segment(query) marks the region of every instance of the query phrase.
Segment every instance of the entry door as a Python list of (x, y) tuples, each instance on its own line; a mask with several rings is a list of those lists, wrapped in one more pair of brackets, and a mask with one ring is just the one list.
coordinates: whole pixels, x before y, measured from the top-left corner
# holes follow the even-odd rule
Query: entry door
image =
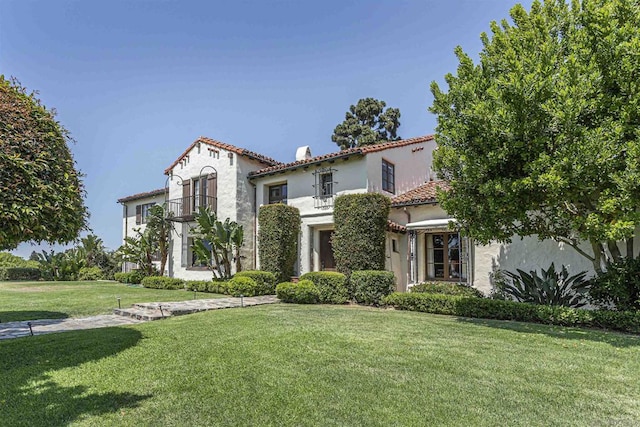
[(334, 233), (334, 230), (324, 230), (319, 232), (320, 238), (320, 270), (325, 271), (335, 271), (335, 262), (332, 248), (331, 239)]

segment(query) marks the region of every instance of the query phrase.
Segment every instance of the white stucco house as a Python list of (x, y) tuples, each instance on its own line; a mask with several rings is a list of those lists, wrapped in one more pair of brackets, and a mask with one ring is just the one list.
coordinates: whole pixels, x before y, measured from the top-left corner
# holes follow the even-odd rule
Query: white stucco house
[(165, 202), (174, 216), (176, 229), (172, 236), (167, 272), (169, 276), (187, 279), (210, 279), (211, 274), (197, 259), (191, 251), (193, 214), (199, 206), (208, 205), (223, 219), (228, 218), (244, 226), (245, 242), (242, 254), (244, 269), (260, 268), (257, 252), (258, 210), (261, 205), (273, 203), (286, 203), (299, 209), (302, 221), (296, 269), (296, 276), (311, 271), (336, 269), (330, 240), (334, 229), (333, 204), (336, 196), (343, 194), (373, 192), (381, 193), (390, 197), (392, 207), (388, 224), (386, 247), (386, 268), (395, 273), (398, 290), (405, 290), (412, 285), (429, 280), (445, 280), (467, 283), (486, 293), (490, 292), (493, 272), (497, 269), (533, 268), (546, 267), (553, 261), (558, 265), (563, 264), (576, 271), (591, 270), (591, 264), (571, 248), (552, 241), (538, 242), (535, 238), (517, 239), (511, 244), (476, 245), (449, 227), (456, 222), (436, 202), (436, 187), (446, 188), (446, 182), (436, 180), (432, 170), (433, 152), (437, 146), (433, 135), (340, 151), (313, 157), (308, 146), (298, 148), (295, 162), (282, 163), (257, 153), (205, 137), (197, 138), (165, 171), (167, 188), (118, 199), (123, 205), (123, 236), (129, 235), (138, 205)]
[[(150, 208), (155, 205), (164, 203), (166, 198), (166, 189), (162, 188), (147, 192), (135, 194), (118, 199), (118, 203), (122, 204), (122, 226), (123, 240), (128, 237), (134, 237), (137, 235), (136, 230), (144, 232)], [(123, 272), (127, 272), (136, 267), (135, 264), (125, 262), (123, 265)]]

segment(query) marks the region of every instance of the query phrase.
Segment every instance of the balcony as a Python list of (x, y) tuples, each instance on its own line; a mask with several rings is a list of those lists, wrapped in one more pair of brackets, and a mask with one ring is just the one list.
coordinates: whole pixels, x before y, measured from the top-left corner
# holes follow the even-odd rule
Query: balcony
[(174, 221), (181, 222), (191, 221), (194, 219), (194, 215), (201, 206), (208, 206), (213, 212), (217, 212), (217, 197), (205, 196), (199, 195), (201, 196), (190, 196), (167, 200), (167, 214), (168, 218)]

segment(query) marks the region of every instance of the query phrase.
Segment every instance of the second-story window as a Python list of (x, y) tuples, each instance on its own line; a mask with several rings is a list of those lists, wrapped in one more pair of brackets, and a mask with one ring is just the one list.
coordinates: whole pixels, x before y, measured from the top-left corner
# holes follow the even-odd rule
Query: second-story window
[(281, 203), (286, 204), (287, 202), (287, 183), (269, 186), (269, 204)]
[(382, 162), (382, 187), (383, 191), (386, 191), (395, 194), (395, 168), (394, 164), (387, 161), (383, 159)]
[(333, 196), (333, 176), (332, 172), (328, 172), (320, 174), (319, 179), (319, 185), (317, 193), (318, 197), (329, 197)]
[(146, 224), (149, 216), (150, 214), (150, 208), (154, 206), (156, 204), (154, 203), (148, 203), (150, 204), (136, 205), (136, 224), (138, 225), (142, 224)]

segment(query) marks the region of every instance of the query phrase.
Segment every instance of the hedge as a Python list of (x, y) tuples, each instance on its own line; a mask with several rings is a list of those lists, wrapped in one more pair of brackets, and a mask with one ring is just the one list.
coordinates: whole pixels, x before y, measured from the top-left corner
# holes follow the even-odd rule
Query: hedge
[(82, 280), (91, 281), (104, 279), (104, 274), (102, 270), (98, 267), (84, 267), (80, 269), (78, 275), (78, 280)]
[(474, 318), (479, 318), (518, 321), (576, 327), (595, 327), (638, 334), (640, 330), (640, 312), (620, 312), (608, 310), (587, 310), (558, 306), (536, 305), (525, 303), (469, 297), (427, 293), (400, 293), (396, 292), (384, 298), (382, 303), (392, 306), (397, 309)]
[(38, 268), (20, 267), (2, 267), (0, 270), (0, 280), (6, 280), (10, 281), (15, 280), (39, 280), (41, 277), (41, 272)]
[(282, 301), (287, 303), (308, 304), (314, 304), (319, 302), (320, 295), (318, 290), (312, 281), (308, 280), (301, 280), (296, 283), (288, 282), (284, 282), (277, 285), (276, 290), (277, 297)]
[(275, 292), (277, 281), (276, 277), (273, 273), (268, 271), (251, 270), (247, 270), (235, 274), (234, 277), (248, 277), (255, 281), (257, 285), (257, 291), (256, 295), (271, 295), (275, 294)]
[(427, 282), (415, 285), (410, 288), (410, 292), (415, 293), (433, 293), (451, 295), (455, 295), (484, 298), (484, 294), (480, 291), (470, 286), (458, 283), (442, 282)]
[(141, 283), (143, 287), (147, 288), (158, 289), (164, 289), (175, 290), (184, 289), (184, 281), (181, 279), (169, 277), (161, 276), (149, 276), (142, 279)]
[(395, 277), (393, 272), (372, 270), (367, 270), (363, 271), (354, 271), (351, 275), (350, 280), (354, 293), (354, 298), (358, 303), (370, 305), (380, 305), (382, 302), (382, 298), (393, 292), (395, 288)]
[(297, 247), (301, 221), (299, 210), (294, 207), (283, 204), (271, 204), (260, 207), (258, 217), (259, 227), (258, 238), (260, 269), (271, 272), (277, 277), (277, 281), (282, 282), (289, 280), (294, 274), (294, 268), (297, 256)]
[(120, 283), (135, 284), (140, 284), (145, 275), (141, 272), (137, 271), (130, 271), (132, 272), (120, 273), (114, 273), (114, 279)]
[(335, 200), (334, 213), (335, 232), (332, 241), (332, 246), (337, 270), (349, 276), (353, 270), (383, 270), (385, 266), (385, 244), (387, 221), (390, 208), (390, 201), (388, 197), (375, 193), (367, 193), (365, 194), (351, 194), (338, 196)]
[(227, 282), (226, 283), (226, 292), (224, 293), (237, 297), (242, 296), (249, 297), (256, 296), (258, 291), (258, 283), (249, 277), (234, 277)]
[(310, 280), (315, 286), (319, 294), (319, 303), (342, 304), (348, 302), (351, 297), (351, 293), (346, 276), (344, 274), (337, 272), (321, 271), (319, 272), (310, 272), (306, 273), (299, 278), (302, 280)]

